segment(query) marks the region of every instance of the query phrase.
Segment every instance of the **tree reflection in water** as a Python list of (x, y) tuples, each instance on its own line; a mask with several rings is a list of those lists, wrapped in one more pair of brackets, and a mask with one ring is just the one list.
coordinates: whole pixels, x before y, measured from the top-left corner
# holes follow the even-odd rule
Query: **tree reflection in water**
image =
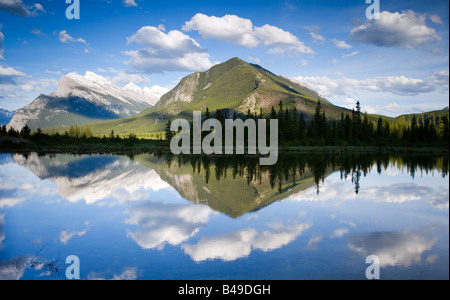
[(342, 180), (350, 177), (357, 195), (360, 189), (360, 178), (369, 174), (375, 167), (378, 174), (389, 167), (406, 168), (411, 177), (415, 177), (417, 172), (423, 173), (440, 172), (443, 179), (448, 175), (449, 161), (447, 156), (417, 155), (370, 154), (366, 153), (334, 154), (281, 154), (278, 163), (272, 166), (259, 166), (259, 157), (255, 156), (232, 155), (222, 156), (190, 155), (155, 154), (156, 158), (164, 159), (169, 169), (175, 160), (179, 166), (191, 164), (193, 173), (203, 174), (206, 185), (210, 182), (212, 164), (214, 168), (215, 180), (219, 181), (227, 177), (230, 170), (233, 180), (237, 177), (245, 178), (248, 185), (252, 182), (258, 182), (262, 185), (262, 178), (268, 174), (271, 189), (277, 188), (280, 194), (297, 185), (298, 181), (304, 179), (305, 175), (312, 177), (318, 194), (320, 193), (320, 184), (324, 182), (327, 175), (338, 171)]

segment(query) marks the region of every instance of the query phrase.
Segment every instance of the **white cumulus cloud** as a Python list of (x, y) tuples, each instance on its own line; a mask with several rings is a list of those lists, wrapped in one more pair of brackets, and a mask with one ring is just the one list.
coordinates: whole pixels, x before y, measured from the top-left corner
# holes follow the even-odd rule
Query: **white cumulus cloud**
[[(426, 25), (427, 15), (417, 13), (411, 10), (393, 13), (386, 11), (380, 12), (380, 18), (367, 21), (358, 27), (351, 30), (350, 36), (353, 41), (370, 44), (381, 47), (399, 47), (411, 49), (412, 48), (424, 49), (436, 53), (436, 49), (431, 47), (433, 43), (441, 41), (442, 39), (433, 28)], [(434, 21), (438, 21), (436, 17)]]
[(291, 33), (277, 27), (265, 24), (267, 25), (260, 27), (255, 27), (255, 35), (264, 45), (268, 46), (272, 46), (280, 52), (285, 52), (286, 50), (304, 54), (314, 54), (314, 51), (310, 48), (304, 45), (296, 36)]
[(7, 67), (5, 68), (1, 66), (0, 67), (0, 76), (24, 76), (26, 75), (22, 72), (15, 69), (11, 67)]
[(435, 73), (434, 81), (427, 78), (424, 79), (410, 78), (403, 76), (381, 76), (373, 78), (359, 79), (344, 77), (333, 79), (326, 76), (299, 76), (290, 79), (296, 82), (305, 85), (315, 90), (324, 97), (329, 98), (340, 96), (350, 96), (351, 93), (356, 90), (366, 90), (376, 92), (385, 92), (403, 96), (413, 96), (424, 93), (429, 93), (437, 89), (436, 84), (445, 82), (445, 73)]
[(213, 64), (210, 60), (206, 49), (204, 49), (192, 38), (179, 31), (175, 30), (165, 33), (156, 27), (146, 26), (138, 30), (135, 34), (128, 38), (128, 44), (136, 43), (145, 47), (137, 50), (128, 51), (122, 52), (131, 58), (127, 63), (137, 69), (151, 73), (163, 73), (167, 71), (203, 71), (211, 67)]
[(127, 7), (135, 7), (139, 5), (134, 1), (136, 0), (123, 0), (123, 5)]
[(4, 67), (0, 66), (0, 90), (2, 90), (1, 86), (8, 85), (16, 85), (17, 83), (17, 79), (26, 76), (26, 74), (11, 67)]
[(88, 45), (86, 41), (82, 38), (75, 38), (68, 34), (66, 30), (63, 30), (59, 32), (59, 34), (58, 39), (63, 43), (73, 42), (74, 43), (82, 43), (86, 45)]
[(210, 16), (198, 13), (183, 25), (182, 29), (185, 31), (198, 31), (203, 38), (208, 39), (216, 39), (251, 48), (262, 45), (274, 48), (269, 49), (269, 53), (276, 54), (283, 53), (287, 51), (292, 51), (304, 54), (311, 54), (315, 53), (312, 49), (306, 46), (293, 34), (278, 27), (266, 24), (261, 27), (254, 26), (251, 20), (242, 18), (235, 15), (226, 15), (222, 17)]
[(337, 48), (342, 49), (348, 49), (352, 48), (352, 46), (348, 44), (344, 41), (339, 40), (335, 39), (332, 39), (333, 42)]
[(9, 13), (25, 17), (30, 15), (30, 13), (27, 8), (22, 1), (23, 0), (0, 0), (0, 10), (4, 10), (9, 12)]
[(253, 34), (253, 25), (251, 20), (238, 17), (234, 15), (226, 15), (222, 17), (210, 16), (198, 13), (182, 26), (183, 31), (197, 31), (206, 39), (216, 39), (225, 41), (250, 48), (256, 47), (259, 43), (257, 39)]
[(3, 10), (15, 15), (17, 15), (23, 17), (34, 17), (38, 15), (40, 13), (46, 13), (46, 11), (43, 6), (43, 5), (39, 3), (35, 3), (32, 5), (28, 5), (24, 4), (22, 0), (0, 0), (0, 11)]
[(440, 87), (444, 90), (447, 90), (448, 92), (449, 86), (449, 70), (442, 70), (440, 71), (436, 71), (430, 78), (431, 82), (436, 85)]

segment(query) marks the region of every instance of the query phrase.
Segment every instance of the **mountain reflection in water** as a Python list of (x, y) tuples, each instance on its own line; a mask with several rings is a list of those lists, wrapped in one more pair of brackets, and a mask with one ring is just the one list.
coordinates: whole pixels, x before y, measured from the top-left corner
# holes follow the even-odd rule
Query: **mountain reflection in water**
[(0, 279), (64, 279), (64, 260), (67, 255), (78, 254), (82, 264), (82, 279), (364, 279), (365, 258), (371, 254), (380, 257), (382, 279), (448, 279), (448, 228), (449, 218), (448, 157), (427, 155), (331, 154), (282, 154), (275, 166), (260, 166), (258, 156), (176, 156), (161, 154), (126, 156), (102, 155), (41, 154), (0, 154)]
[(25, 166), (40, 178), (53, 180), (58, 186), (62, 197), (73, 202), (83, 199), (88, 203), (93, 203), (124, 189), (130, 198), (141, 188), (157, 190), (171, 186), (184, 198), (195, 203), (205, 204), (215, 210), (235, 218), (259, 209), (276, 201), (285, 199), (292, 195), (315, 187), (316, 193), (320, 194), (321, 184), (327, 176), (339, 171), (341, 179), (351, 178), (355, 194), (359, 194), (361, 177), (375, 170), (379, 175), (390, 166), (402, 170), (406, 169), (413, 179), (417, 173), (439, 172), (445, 178), (448, 174), (448, 157), (428, 156), (423, 155), (407, 156), (364, 154), (331, 155), (320, 154), (306, 155), (292, 154), (280, 155), (278, 163), (273, 166), (260, 166), (258, 157), (246, 156), (175, 156), (168, 154), (159, 155), (113, 156), (94, 156), (52, 155), (40, 156), (36, 154), (25, 155), (17, 154), (12, 157), (20, 164)]

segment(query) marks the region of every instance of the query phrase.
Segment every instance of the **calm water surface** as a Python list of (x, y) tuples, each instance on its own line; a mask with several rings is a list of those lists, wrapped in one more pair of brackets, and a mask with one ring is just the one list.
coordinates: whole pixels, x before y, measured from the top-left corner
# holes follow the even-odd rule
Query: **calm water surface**
[(36, 154), (0, 154), (0, 279), (65, 279), (66, 257), (73, 254), (79, 257), (81, 279), (365, 279), (366, 257), (373, 254), (379, 256), (381, 279), (449, 279), (449, 206), (448, 157), (353, 155), (283, 155), (275, 167), (260, 167), (256, 158), (240, 157), (186, 157), (142, 155), (132, 157), (102, 155), (82, 156), (66, 155), (40, 156)]

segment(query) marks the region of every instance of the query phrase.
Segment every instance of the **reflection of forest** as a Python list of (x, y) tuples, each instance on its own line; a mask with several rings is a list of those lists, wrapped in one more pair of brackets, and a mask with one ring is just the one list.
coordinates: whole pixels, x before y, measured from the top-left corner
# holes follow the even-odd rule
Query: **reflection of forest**
[(350, 177), (355, 187), (355, 193), (359, 193), (361, 177), (375, 170), (381, 174), (388, 166), (406, 170), (413, 177), (419, 172), (440, 172), (445, 177), (448, 173), (449, 157), (443, 157), (420, 155), (413, 156), (409, 155), (400, 156), (373, 154), (358, 154), (354, 153), (337, 155), (323, 154), (284, 154), (280, 156), (277, 164), (272, 166), (259, 166), (259, 158), (254, 156), (204, 156), (182, 155), (178, 156), (168, 155), (142, 156), (135, 157), (140, 163), (156, 170), (163, 180), (167, 182), (180, 192), (183, 197), (196, 203), (204, 203), (215, 209), (233, 217), (238, 217), (248, 212), (257, 210), (275, 201), (285, 199), (290, 195), (314, 187), (320, 192), (320, 184), (331, 173), (340, 172), (342, 179)]
[(57, 183), (61, 196), (70, 201), (84, 200), (90, 204), (111, 196), (119, 189), (125, 189), (131, 194), (143, 188), (157, 190), (168, 184), (177, 190), (182, 197), (192, 202), (206, 204), (212, 208), (234, 218), (262, 208), (276, 201), (280, 201), (296, 193), (314, 188), (320, 193), (321, 184), (329, 174), (340, 171), (341, 178), (351, 178), (356, 194), (360, 189), (360, 179), (371, 171), (381, 173), (388, 168), (395, 168), (408, 173), (413, 177), (417, 174), (433, 172), (446, 176), (448, 172), (449, 161), (447, 157), (428, 155), (385, 155), (365, 153), (331, 154), (313, 154), (285, 153), (280, 156), (276, 165), (270, 166), (259, 166), (259, 157), (242, 155), (222, 156), (204, 156), (160, 154), (151, 154), (131, 156), (85, 155), (77, 156), (68, 154), (40, 155), (33, 153), (29, 155), (14, 154), (13, 158), (18, 164), (26, 166), (42, 179), (49, 179)]

